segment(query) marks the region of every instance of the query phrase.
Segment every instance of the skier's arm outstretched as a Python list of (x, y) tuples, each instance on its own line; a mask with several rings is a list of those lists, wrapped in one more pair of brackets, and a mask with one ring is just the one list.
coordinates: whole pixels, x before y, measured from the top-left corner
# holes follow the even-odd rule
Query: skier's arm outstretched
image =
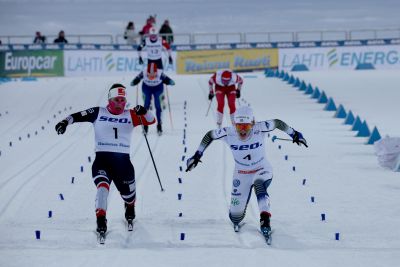
[(96, 119), (98, 115), (99, 111), (99, 107), (94, 107), (78, 112), (74, 113), (70, 115), (66, 118), (59, 122), (55, 127), (56, 132), (59, 134), (64, 134), (68, 125), (78, 122), (89, 122), (93, 123)]
[(302, 144), (307, 147), (308, 147), (307, 143), (301, 132), (299, 132), (295, 130), (284, 122), (284, 121), (277, 119), (272, 120), (263, 121), (262, 123), (262, 127), (261, 131), (264, 132), (269, 132), (275, 130), (273, 129), (278, 129), (284, 132), (290, 136), (292, 138), (293, 142), (300, 146)]
[(205, 134), (197, 150), (193, 156), (187, 160), (187, 167), (186, 172), (190, 171), (196, 167), (199, 162), (201, 162), (200, 159), (202, 157), (203, 153), (210, 144), (215, 140), (220, 139), (226, 136), (226, 134), (225, 129), (220, 129), (219, 132), (218, 136), (215, 135), (215, 130), (211, 130)]

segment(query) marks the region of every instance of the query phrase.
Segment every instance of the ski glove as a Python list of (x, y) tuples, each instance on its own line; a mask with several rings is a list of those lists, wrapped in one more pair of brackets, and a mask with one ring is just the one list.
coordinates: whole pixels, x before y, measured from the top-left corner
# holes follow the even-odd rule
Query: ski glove
[(208, 99), (211, 101), (213, 99), (214, 95), (211, 91), (208, 96)]
[(171, 79), (168, 83), (168, 85), (174, 86), (175, 84), (175, 82)]
[(169, 56), (168, 60), (170, 61), (168, 61), (171, 66), (173, 64), (173, 60), (171, 56)]
[(236, 98), (240, 98), (241, 94), (239, 89), (237, 89), (236, 92)]
[(133, 79), (135, 80), (132, 80), (130, 85), (133, 86), (137, 85), (137, 83), (138, 85), (141, 79), (137, 78)]
[(139, 63), (140, 65), (144, 64), (143, 60), (141, 56), (139, 56)]
[(307, 147), (308, 147), (307, 143), (303, 136), (300, 132), (294, 130), (294, 133), (290, 135), (292, 137), (293, 141), (293, 143), (295, 143), (300, 146), (302, 144)]
[(147, 113), (147, 109), (144, 107), (140, 105), (137, 105), (134, 109), (137, 115), (145, 115)]
[(202, 155), (202, 152), (196, 151), (196, 153), (190, 158), (186, 161), (187, 167), (186, 172), (193, 170), (201, 160), (200, 159)]
[(59, 134), (64, 134), (68, 125), (68, 121), (67, 120), (64, 120), (60, 121), (60, 122), (56, 124), (55, 129), (58, 135)]

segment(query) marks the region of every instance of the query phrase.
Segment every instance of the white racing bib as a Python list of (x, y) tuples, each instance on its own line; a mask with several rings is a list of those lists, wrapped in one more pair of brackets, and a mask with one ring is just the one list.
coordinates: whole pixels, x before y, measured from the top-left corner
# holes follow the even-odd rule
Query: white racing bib
[(213, 131), (213, 136), (216, 140), (221, 138), (228, 144), (230, 148), (236, 164), (236, 168), (239, 170), (255, 170), (261, 168), (265, 169), (272, 172), (272, 168), (266, 157), (265, 148), (265, 133), (274, 129), (273, 123), (269, 121), (264, 121), (262, 122), (257, 122), (254, 126), (250, 135), (248, 139), (243, 141), (239, 137), (234, 127), (229, 127), (218, 129)]
[(125, 153), (130, 154), (130, 146), (132, 133), (134, 126), (132, 123), (132, 119), (129, 110), (125, 110), (122, 114), (118, 115), (114, 115), (109, 112), (106, 108), (100, 107), (99, 112), (97, 119), (93, 123), (95, 134), (95, 151)]

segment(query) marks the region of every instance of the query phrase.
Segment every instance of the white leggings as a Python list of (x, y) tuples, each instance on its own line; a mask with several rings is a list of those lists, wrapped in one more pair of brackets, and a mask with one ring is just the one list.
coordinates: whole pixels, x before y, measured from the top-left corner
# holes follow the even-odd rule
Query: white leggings
[(270, 213), (270, 205), (269, 196), (267, 192), (267, 189), (270, 184), (272, 180), (272, 172), (267, 171), (263, 168), (256, 170), (251, 173), (246, 173), (246, 171), (241, 171), (235, 167), (233, 178), (232, 190), (231, 195), (231, 202), (229, 216), (231, 220), (234, 224), (238, 224), (242, 221), (245, 216), (247, 205), (250, 199), (251, 193), (251, 188), (254, 186), (256, 196), (260, 213), (262, 212), (266, 212)]

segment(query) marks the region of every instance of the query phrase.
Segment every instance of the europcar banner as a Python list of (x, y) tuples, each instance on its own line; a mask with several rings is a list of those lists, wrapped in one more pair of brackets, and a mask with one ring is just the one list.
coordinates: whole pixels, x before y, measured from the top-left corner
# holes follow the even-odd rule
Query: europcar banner
[(228, 68), (237, 71), (247, 71), (264, 69), (269, 68), (276, 68), (278, 65), (278, 49), (232, 49), (230, 50), (214, 50), (192, 51), (179, 51), (177, 54), (177, 74), (184, 74), (211, 73), (222, 68)]
[[(95, 51), (75, 50), (67, 51), (64, 51), (64, 62), (65, 76), (102, 76), (125, 75), (134, 75), (143, 70), (146, 65), (146, 52), (142, 56), (145, 61), (143, 65), (139, 65), (138, 52), (136, 51)], [(163, 62), (164, 70), (168, 73), (175, 72), (175, 64), (168, 64), (168, 56), (163, 54)], [(175, 63), (176, 53), (172, 51), (173, 62)]]
[(64, 72), (63, 55), (63, 51), (59, 50), (40, 50), (36, 51), (32, 50), (26, 50), (24, 51), (12, 51), (0, 52), (0, 77), (18, 77), (31, 76), (40, 77), (63, 76)]
[(400, 69), (400, 45), (387, 45), (385, 46), (369, 46), (339, 47), (313, 48), (297, 48), (279, 49), (279, 68), (283, 70), (291, 70), (296, 65), (305, 65), (310, 70), (332, 70), (355, 69), (362, 65), (368, 64), (370, 68), (379, 69)]

